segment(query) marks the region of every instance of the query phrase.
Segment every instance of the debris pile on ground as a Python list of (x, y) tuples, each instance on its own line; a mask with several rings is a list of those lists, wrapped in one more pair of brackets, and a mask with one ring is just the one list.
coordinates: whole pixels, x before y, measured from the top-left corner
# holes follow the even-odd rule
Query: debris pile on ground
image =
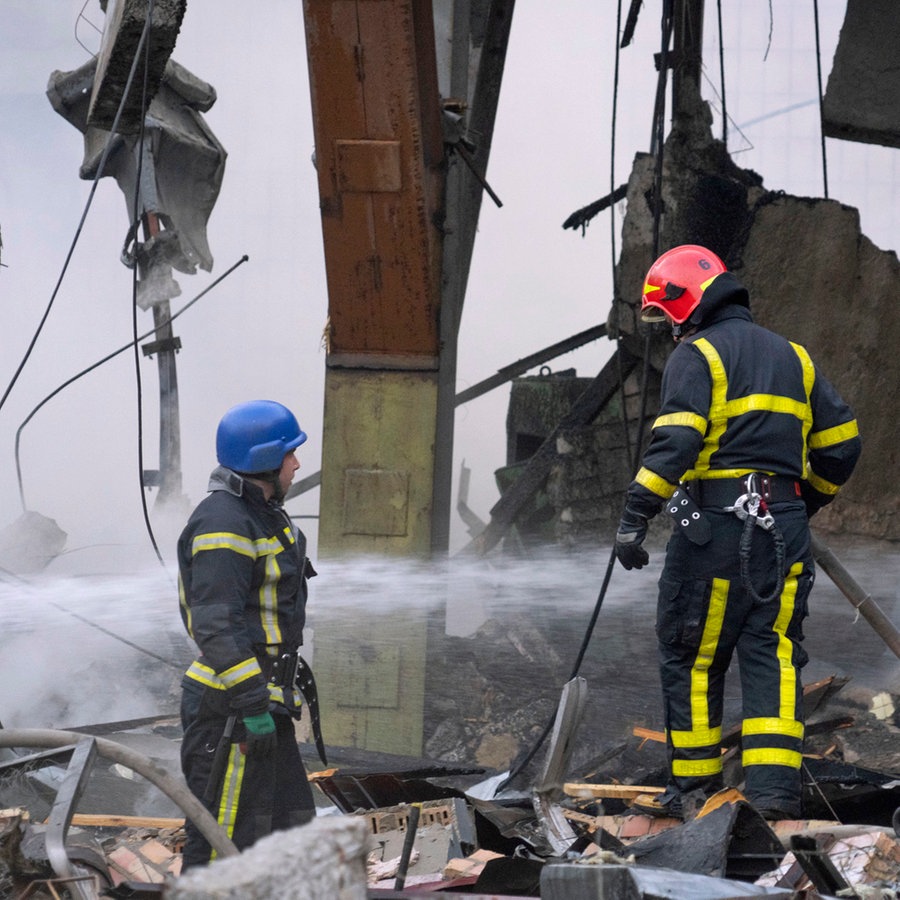
[[(804, 820), (769, 822), (741, 794), (740, 728), (726, 729), (723, 741), (727, 789), (685, 811), (685, 820), (664, 817), (654, 800), (665, 787), (664, 735), (638, 725), (627, 738), (585, 761), (575, 737), (586, 709), (586, 682), (576, 677), (564, 687), (548, 743), (520, 773), (339, 747), (328, 750), (335, 768), (311, 773), (319, 814), (311, 825), (265, 839), (236, 858), (217, 859), (208, 869), (179, 875), (183, 819), (78, 811), (80, 790), (71, 790), (72, 775), (90, 775), (89, 742), (6, 759), (0, 771), (0, 843), (0, 895), (14, 897), (269, 897), (390, 898), (428, 892), (555, 898), (647, 898), (683, 896), (729, 899), (746, 896), (895, 898), (900, 895), (900, 748), (896, 739), (898, 696), (848, 687), (848, 679), (832, 677), (807, 686), (803, 693), (808, 735), (803, 764)], [(287, 847), (296, 844), (298, 881), (306, 878), (304, 892), (269, 893)], [(105, 796), (137, 802), (143, 789), (130, 778), (131, 794), (113, 789)], [(96, 767), (102, 782), (125, 777), (119, 767)], [(308, 761), (315, 759), (314, 746), (300, 745)], [(309, 893), (316, 883), (330, 894)]]

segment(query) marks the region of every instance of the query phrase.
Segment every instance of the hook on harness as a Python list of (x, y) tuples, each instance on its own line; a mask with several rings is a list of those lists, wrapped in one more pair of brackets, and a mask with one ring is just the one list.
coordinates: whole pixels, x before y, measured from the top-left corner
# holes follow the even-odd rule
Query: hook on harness
[(733, 505), (724, 507), (725, 511), (734, 512), (740, 520), (745, 521), (751, 519), (753, 524), (757, 525), (767, 531), (775, 529), (775, 522), (762, 495), (757, 489), (757, 473), (751, 473), (745, 480), (746, 492), (737, 498)]
[[(758, 489), (758, 473), (750, 473), (745, 480), (745, 493), (738, 497), (732, 505), (724, 507), (725, 511), (732, 512), (745, 524), (741, 537), (739, 551), (741, 576), (744, 587), (757, 603), (767, 603), (781, 595), (784, 585), (784, 539), (762, 495)], [(776, 583), (773, 591), (768, 597), (761, 597), (756, 591), (752, 583), (750, 568), (750, 557), (755, 525), (772, 534), (775, 548)]]

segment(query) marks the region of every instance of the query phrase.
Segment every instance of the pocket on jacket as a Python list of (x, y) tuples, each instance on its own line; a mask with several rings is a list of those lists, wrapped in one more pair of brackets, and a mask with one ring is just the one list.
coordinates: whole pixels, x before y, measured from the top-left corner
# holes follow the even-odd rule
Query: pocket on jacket
[(710, 584), (703, 580), (682, 581), (663, 576), (659, 583), (656, 630), (658, 639), (662, 644), (692, 648), (699, 648), (709, 606)]

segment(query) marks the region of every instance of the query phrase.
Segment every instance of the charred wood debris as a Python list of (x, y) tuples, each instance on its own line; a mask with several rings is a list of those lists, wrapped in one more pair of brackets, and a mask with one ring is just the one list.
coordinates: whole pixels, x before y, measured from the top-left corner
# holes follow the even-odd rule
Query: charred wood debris
[[(804, 820), (767, 822), (740, 794), (740, 725), (727, 730), (723, 741), (726, 789), (679, 820), (648, 814), (641, 807), (667, 783), (664, 735), (636, 725), (618, 740), (592, 743), (593, 756), (585, 757), (579, 731), (584, 725), (586, 682), (572, 678), (549, 708), (553, 730), (527, 765), (501, 771), (463, 761), (465, 747), (458, 747), (459, 762), (395, 756), (348, 748), (329, 748), (330, 768), (322, 771), (314, 747), (301, 743), (317, 798), (319, 816), (362, 817), (367, 827), (366, 882), (362, 896), (385, 898), (433, 893), (533, 897), (742, 897), (747, 896), (895, 898), (900, 895), (900, 696), (847, 687), (850, 679), (833, 676), (805, 687)], [(0, 897), (160, 897), (178, 883), (184, 815), (146, 815), (148, 784), (124, 767), (94, 760), (72, 775), (89, 742), (35, 752), (7, 749), (0, 771)], [(180, 731), (176, 720), (155, 719), (122, 724), (120, 734), (137, 733), (176, 749)], [(521, 726), (517, 704), (498, 694), (491, 714), (513, 730)], [(118, 804), (130, 814), (113, 814), (109, 803)], [(78, 807), (104, 808), (106, 812), (84, 812)], [(91, 792), (102, 800), (80, 803)]]

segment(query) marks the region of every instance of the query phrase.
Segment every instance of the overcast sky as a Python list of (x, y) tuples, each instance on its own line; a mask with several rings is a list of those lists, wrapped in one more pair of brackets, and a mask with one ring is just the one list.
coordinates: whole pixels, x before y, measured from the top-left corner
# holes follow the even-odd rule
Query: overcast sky
[[(202, 498), (212, 466), (215, 423), (227, 407), (253, 397), (273, 397), (290, 405), (311, 437), (301, 452), (301, 477), (319, 470), (325, 358), (321, 343), (327, 308), (301, 1), (273, 0), (262, 5), (230, 0), (190, 0), (173, 58), (216, 88), (218, 99), (205, 120), (229, 153), (224, 182), (207, 231), (215, 263), (212, 274), (177, 275), (183, 294), (171, 304), (175, 311), (246, 253), (251, 259), (177, 321), (175, 331), (184, 345), (178, 357), (185, 494), (193, 505)], [(504, 207), (484, 201), (460, 335), (458, 389), (473, 385), (510, 362), (607, 319), (610, 302), (611, 234), (618, 244), (624, 207), (596, 218), (584, 237), (560, 227), (569, 213), (609, 192), (616, 4), (577, 0), (519, 0), (514, 17), (488, 178)], [(53, 111), (44, 94), (51, 71), (78, 69), (99, 47), (103, 15), (95, 0), (5, 0), (0, 42), (0, 217), (4, 268), (0, 269), (0, 389), (6, 390), (50, 301), (91, 189), (77, 174), (83, 153), (81, 134)], [(142, 394), (139, 400), (133, 356), (128, 352), (72, 385), (40, 411), (22, 433), (23, 476), (28, 507), (54, 519), (69, 535), (69, 549), (128, 543), (150, 550), (142, 531), (137, 451), (139, 407), (142, 412), (145, 468), (158, 466), (156, 361), (141, 360)], [(747, 0), (726, 7), (725, 44), (729, 147), (739, 165), (760, 172), (767, 187), (805, 196), (822, 196), (813, 5), (774, 0)], [(124, 197), (112, 179), (103, 179), (41, 337), (0, 415), (0, 529), (21, 514), (13, 457), (14, 436), (22, 420), (58, 385), (132, 339), (131, 272), (118, 261), (128, 222)], [(861, 209), (863, 231), (882, 249), (894, 246), (896, 214), (897, 151), (828, 140), (830, 197)], [(648, 150), (655, 79), (652, 56), (658, 47), (659, 0), (642, 6), (635, 43), (621, 52), (615, 183), (626, 181), (635, 152)], [(455, 470), (464, 458), (473, 473), (469, 503), (484, 519), (498, 496), (492, 473), (505, 463), (506, 387), (457, 411)], [(716, 5), (710, 2), (705, 34), (707, 73), (703, 94), (714, 104), (717, 135), (721, 133)], [(841, 0), (819, 0), (823, 77), (827, 78), (845, 7)], [(551, 364), (593, 377), (611, 353), (602, 341)], [(291, 504), (294, 514), (316, 514), (317, 490)], [(161, 551), (172, 559), (171, 533), (180, 523), (160, 529)], [(453, 548), (467, 540), (461, 522), (453, 521)], [(138, 313), (139, 333), (152, 328), (150, 313)], [(315, 523), (304, 525), (315, 543)]]

